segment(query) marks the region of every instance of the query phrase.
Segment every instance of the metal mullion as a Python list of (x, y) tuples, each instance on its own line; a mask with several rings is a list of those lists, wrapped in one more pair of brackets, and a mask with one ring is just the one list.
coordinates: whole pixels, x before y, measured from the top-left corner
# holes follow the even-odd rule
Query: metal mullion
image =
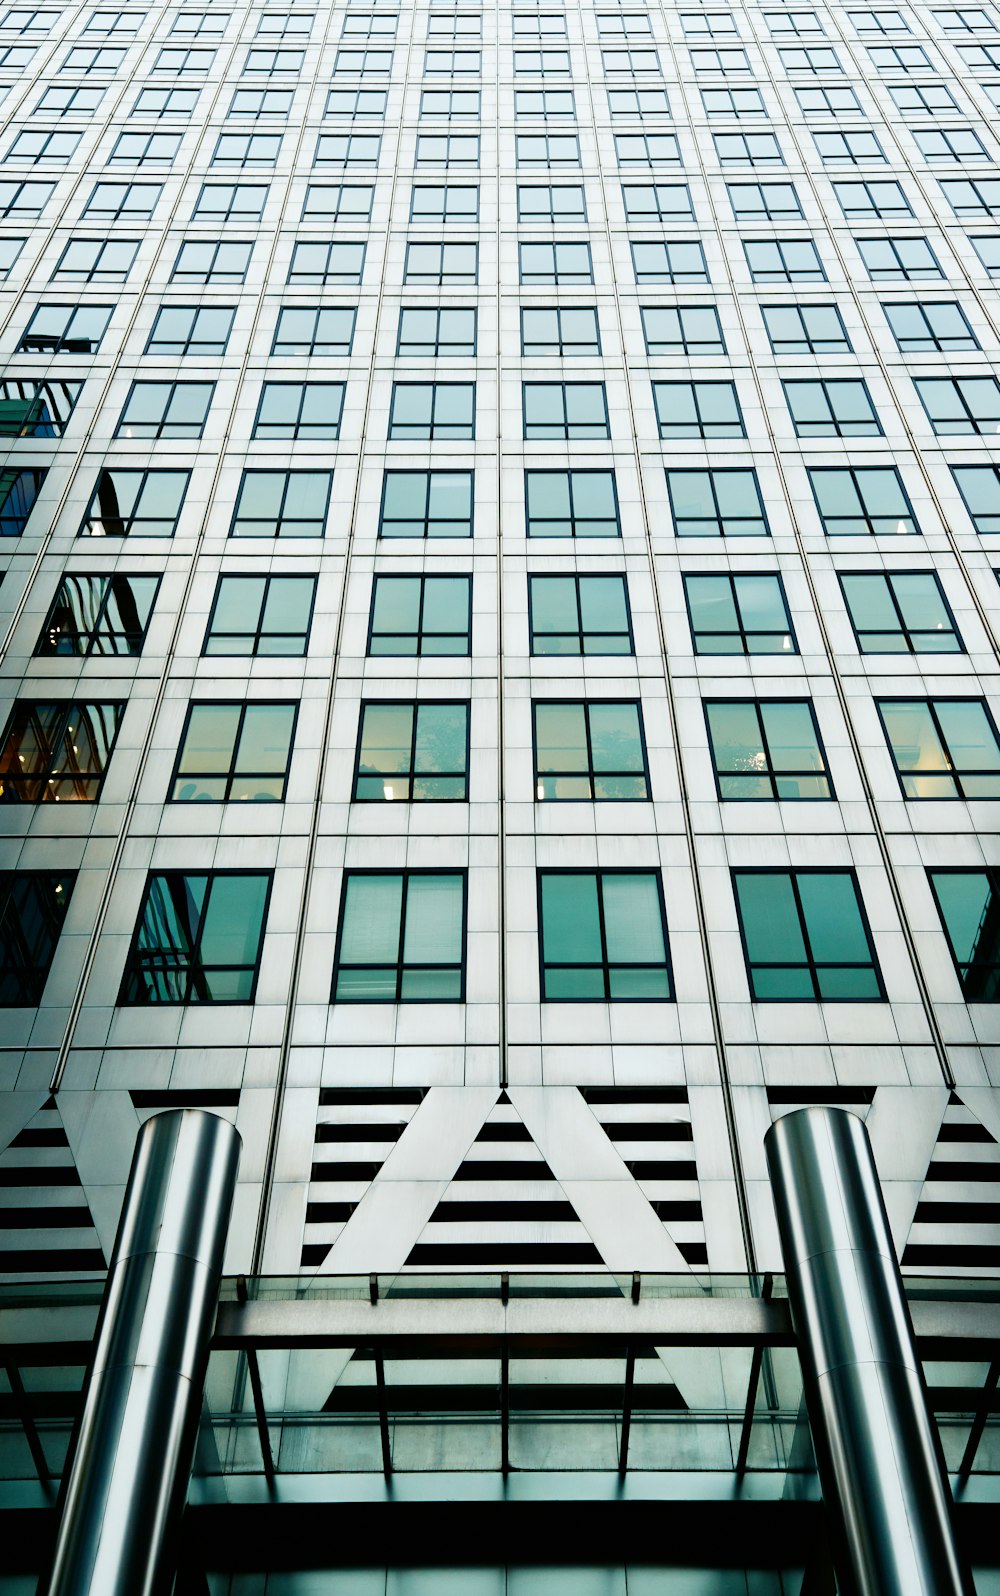
[(773, 800), (777, 801), (779, 797), (770, 750), (763, 718), (760, 701), (754, 697), (753, 703), (759, 731), (764, 752), (767, 763), (767, 774)]
[(605, 1001), (611, 1001), (610, 986), (610, 973), (604, 912), (603, 895), (603, 872), (599, 869), (595, 869), (594, 875), (597, 894), (598, 915), (602, 954), (602, 968), (605, 996)]
[(595, 788), (593, 755), (590, 722), (590, 706), (586, 699), (582, 703), (584, 721), (587, 758), (588, 777), (591, 801), (595, 801)]
[(796, 870), (789, 870), (789, 877), (792, 888), (793, 896), (800, 924), (800, 931), (808, 962), (807, 966), (813, 988), (815, 1001), (819, 1002), (823, 1001), (820, 990), (816, 962), (814, 958), (798, 887), (798, 876)]
[(401, 995), (404, 966), (404, 945), (408, 896), (409, 870), (400, 871), (401, 880), (400, 918), (397, 948), (396, 975), (396, 989), (395, 1002), (402, 1002)]
[(412, 707), (411, 746), (409, 775), (410, 789), (410, 801), (413, 801), (413, 789), (415, 780), (416, 768), (417, 735), (419, 714), (421, 705), (419, 700), (414, 700)]

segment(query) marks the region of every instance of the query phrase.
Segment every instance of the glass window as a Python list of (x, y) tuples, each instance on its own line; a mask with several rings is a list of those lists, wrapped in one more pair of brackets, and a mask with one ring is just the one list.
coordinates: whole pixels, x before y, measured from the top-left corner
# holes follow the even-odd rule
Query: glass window
[(0, 438), (55, 438), (62, 437), (84, 384), (76, 381), (47, 381), (38, 378), (0, 379)]
[(519, 242), (519, 260), (520, 282), (524, 285), (590, 285), (594, 281), (590, 246), (588, 242), (555, 242), (537, 243)]
[(927, 239), (918, 236), (891, 238), (855, 238), (855, 243), (870, 277), (875, 281), (902, 281), (940, 278), (944, 275)]
[(517, 215), (520, 222), (543, 222), (555, 224), (560, 222), (586, 220), (586, 211), (583, 187), (578, 185), (517, 185)]
[(597, 801), (647, 800), (650, 796), (641, 709), (637, 702), (601, 701), (587, 702), (534, 702), (533, 707), (533, 727), (535, 762), (535, 795), (537, 802), (578, 800)]
[(978, 799), (1000, 797), (1000, 744), (992, 717), (983, 699), (937, 699), (880, 699), (876, 702), (903, 794), (908, 799)]
[(283, 801), (298, 706), (294, 703), (196, 702), (189, 704), (170, 793), (171, 802)]
[(475, 435), (475, 385), (451, 383), (397, 383), (393, 383), (388, 433), (389, 440), (473, 439)]
[(709, 275), (702, 245), (698, 240), (688, 242), (663, 240), (650, 241), (630, 240), (630, 247), (636, 284), (673, 283), (709, 283)]
[(134, 382), (128, 396), (116, 429), (115, 436), (127, 438), (201, 438), (216, 385), (210, 382)]
[(753, 1001), (880, 1001), (884, 996), (879, 969), (853, 870), (734, 870), (732, 875)]
[(343, 117), (384, 117), (387, 106), (388, 92), (383, 89), (333, 89), (328, 92), (324, 113), (326, 118)]
[[(136, 115), (161, 117), (165, 115), (190, 116), (193, 112), (199, 98), (199, 91), (195, 89), (177, 88), (147, 88), (140, 89), (131, 111)], [(78, 90), (79, 93), (99, 93), (103, 96), (103, 91)]]
[[(423, 69), (425, 76), (440, 75), (457, 75), (480, 76), (482, 68), (482, 55), (480, 50), (438, 49), (426, 49), (424, 56)], [(517, 52), (515, 52), (515, 72), (517, 69)], [(554, 65), (548, 70), (559, 70)]]
[(0, 1008), (35, 1007), (40, 1003), (76, 878), (74, 871), (5, 871), (0, 876)]
[(229, 537), (322, 537), (329, 505), (333, 476), (332, 472), (251, 470), (244, 471), (229, 532)]
[(37, 217), (41, 215), (55, 188), (55, 183), (7, 181), (0, 182), (0, 217)]
[(901, 84), (897, 85), (887, 85), (887, 90), (898, 111), (905, 113), (916, 112), (933, 116), (940, 112), (949, 113), (958, 111), (959, 107), (949, 89), (942, 82), (922, 85)]
[(811, 701), (743, 700), (705, 700), (705, 710), (717, 789), (722, 801), (774, 800), (787, 801), (826, 800), (834, 795)]
[(320, 134), (317, 139), (313, 163), (314, 167), (333, 166), (343, 166), (348, 164), (377, 165), (381, 147), (381, 134), (370, 132)]
[(622, 184), (622, 197), (626, 215), (631, 222), (637, 219), (669, 221), (694, 219), (694, 213), (689, 187), (685, 184)]
[(671, 114), (670, 104), (665, 88), (616, 88), (608, 87), (607, 94), (611, 118), (668, 118)]
[(170, 537), (174, 535), (191, 474), (187, 471), (127, 469), (111, 467), (102, 469), (86, 516), (80, 530), (80, 536), (119, 537), (131, 534), (138, 536)]
[(249, 49), (243, 69), (243, 74), (279, 75), (285, 73), (299, 75), (305, 58), (303, 51), (291, 49), (258, 49)]
[(517, 134), (515, 138), (515, 159), (517, 167), (565, 165), (579, 166), (581, 162), (579, 139), (575, 134), (535, 133), (529, 134)]
[(766, 116), (766, 107), (760, 91), (755, 88), (702, 88), (700, 92), (705, 114), (710, 118), (725, 116), (741, 117), (746, 116)]
[(16, 136), (2, 160), (25, 164), (37, 164), (41, 162), (52, 162), (64, 165), (70, 160), (80, 141), (82, 134), (67, 131), (22, 129)]
[(306, 382), (276, 382), (263, 383), (252, 437), (275, 440), (304, 439), (334, 441), (339, 438), (345, 391), (344, 383)]
[(444, 185), (414, 185), (411, 194), (410, 218), (411, 222), (477, 222), (479, 215), (479, 189), (475, 186)]
[(919, 528), (896, 467), (852, 467), (812, 468), (807, 471), (825, 535), (897, 535), (919, 532)]
[(741, 220), (780, 220), (799, 219), (804, 215), (794, 183), (731, 183), (726, 185), (731, 206), (736, 217)]
[(251, 242), (218, 242), (189, 240), (181, 244), (170, 281), (188, 284), (228, 283), (242, 283), (245, 279), (253, 248)]
[(473, 530), (473, 473), (464, 471), (403, 471), (389, 470), (384, 475), (379, 531), (379, 537), (471, 537)]
[(465, 117), (479, 117), (481, 113), (481, 98), (479, 90), (461, 89), (429, 89), (421, 91), (420, 116), (448, 118)]
[(567, 76), (570, 71), (570, 56), (568, 51), (555, 49), (514, 49), (513, 54), (513, 71), (516, 76)]
[(194, 218), (224, 221), (235, 219), (242, 221), (257, 221), (262, 216), (269, 190), (268, 185), (243, 183), (225, 184), (203, 184), (198, 196), (192, 214)]
[(731, 382), (653, 382), (652, 388), (661, 439), (746, 437), (735, 387)]
[(139, 247), (139, 240), (105, 240), (86, 238), (71, 238), (67, 243), (52, 274), (52, 282), (70, 282), (125, 283)]
[(986, 272), (989, 277), (1000, 277), (1000, 237), (995, 235), (970, 236), (969, 241), (975, 249)]
[(749, 58), (744, 48), (694, 48), (689, 51), (693, 69), (696, 75), (731, 75), (751, 72)]
[(674, 133), (649, 133), (625, 134), (614, 134), (615, 153), (619, 165), (669, 166), (682, 164), (679, 143)]
[(427, 243), (409, 241), (406, 247), (403, 282), (408, 285), (442, 286), (447, 285), (475, 285), (478, 280), (478, 246), (475, 242), (463, 243), (433, 242)]
[[(115, 75), (121, 70), (126, 54), (125, 49), (110, 47), (80, 47), (69, 49), (62, 64), (64, 69), (74, 72)], [(162, 70), (164, 57), (185, 52), (161, 51), (152, 70)], [(15, 51), (6, 51), (2, 64), (10, 70)], [(25, 52), (22, 63), (26, 65), (35, 51)]]
[(833, 183), (834, 192), (845, 217), (852, 220), (861, 218), (866, 219), (912, 217), (914, 213), (901, 185), (895, 180), (879, 181), (856, 181)]
[(333, 71), (335, 75), (369, 78), (376, 76), (390, 76), (392, 69), (393, 53), (391, 49), (379, 49), (375, 48), (359, 49), (342, 48), (337, 50), (334, 62)]
[(769, 536), (769, 530), (755, 469), (749, 468), (683, 469), (666, 469), (666, 479), (675, 532), (678, 537), (697, 536)]
[(515, 120), (537, 117), (552, 117), (575, 116), (576, 112), (574, 92), (570, 89), (514, 89)]
[(293, 95), (291, 90), (279, 89), (236, 89), (227, 112), (227, 119), (259, 119), (267, 117), (287, 119), (292, 105)]
[(378, 872), (345, 871), (332, 994), (333, 1002), (464, 1002), (465, 968), (466, 877), (463, 871), (435, 872), (428, 871)]
[(903, 352), (920, 351), (977, 350), (981, 347), (960, 305), (954, 301), (912, 302), (883, 303), (881, 307), (898, 346)]
[(817, 152), (824, 164), (848, 163), (861, 164), (868, 162), (885, 163), (887, 158), (878, 139), (870, 129), (815, 131), (813, 137)]
[(951, 466), (951, 471), (977, 532), (981, 534), (1000, 533), (1000, 468), (992, 465), (976, 466)]
[(685, 592), (695, 653), (701, 655), (799, 653), (780, 576), (776, 574), (758, 575), (741, 574), (689, 574), (684, 577)]
[(441, 307), (402, 307), (399, 314), (396, 354), (400, 356), (438, 358), (474, 356), (476, 352), (476, 327), (477, 313), (475, 308)]
[(533, 655), (632, 655), (634, 651), (625, 575), (601, 576), (528, 575), (530, 650)]
[(780, 146), (774, 134), (764, 132), (752, 133), (735, 132), (731, 133), (717, 133), (712, 135), (718, 161), (722, 164), (778, 165), (785, 164)]
[(97, 802), (125, 707), (121, 702), (28, 701), (18, 700), (9, 716), (0, 747), (0, 802), (37, 804), (44, 802)]
[(597, 311), (596, 307), (574, 307), (522, 308), (520, 313), (521, 321), (521, 355), (558, 355), (564, 357), (601, 353)]
[(121, 133), (108, 157), (108, 164), (150, 164), (171, 165), (175, 160), (182, 141), (181, 134), (137, 132), (139, 133)]
[(193, 354), (204, 357), (222, 355), (225, 351), (235, 314), (235, 308), (211, 306), (200, 307), (169, 305), (159, 309), (145, 349), (145, 353), (182, 356)]
[(964, 179), (941, 180), (940, 186), (953, 211), (960, 216), (985, 216), (994, 217), (1000, 215), (1000, 178), (981, 177), (976, 180)]
[(317, 285), (361, 285), (366, 251), (365, 242), (297, 241), (293, 247), (287, 282), (298, 286)]
[(852, 347), (838, 307), (835, 303), (817, 304), (761, 305), (761, 312), (772, 350), (777, 354), (809, 353), (816, 354), (852, 352)]
[(18, 347), (21, 352), (34, 352), (88, 354), (97, 352), (114, 310), (112, 305), (94, 305), (39, 304), (35, 309), (20, 339)]
[(837, 573), (860, 653), (959, 653), (964, 649), (937, 575), (932, 571), (878, 571), (863, 573)]
[(345, 218), (355, 222), (366, 222), (370, 220), (374, 194), (372, 186), (340, 184), (308, 184), (302, 210), (302, 218), (320, 221), (336, 221)]
[(647, 353), (652, 356), (676, 353), (691, 355), (706, 354), (726, 354), (726, 348), (717, 310), (714, 305), (696, 306), (642, 306), (640, 312)]
[(611, 470), (529, 471), (525, 475), (527, 536), (535, 537), (620, 537), (620, 532), (615, 475)]
[[(477, 134), (421, 134), (417, 137), (415, 151), (415, 165), (419, 167), (442, 166), (449, 168), (463, 166), (478, 168), (480, 161), (480, 141)], [(573, 158), (553, 151), (553, 160)], [(570, 139), (568, 143), (573, 144), (576, 140)], [(377, 159), (377, 154), (370, 159)]]
[(400, 576), (376, 575), (374, 583), (368, 645), (368, 655), (404, 657), (445, 655), (469, 657), (471, 651), (471, 575), (429, 576)]
[(826, 73), (842, 74), (843, 68), (835, 50), (825, 46), (808, 46), (804, 47), (782, 48), (777, 52), (784, 71), (789, 74), (803, 72), (819, 75)]
[(280, 576), (234, 575), (219, 578), (203, 649), (205, 656), (302, 656), (306, 652), (316, 586), (316, 576)]
[(172, 871), (150, 874), (118, 1001), (123, 1005), (254, 1002), (272, 872), (216, 872), (192, 874)]
[(8, 469), (0, 471), (0, 537), (20, 536), (23, 532), (47, 474), (47, 469)]
[(362, 704), (353, 798), (357, 802), (409, 801), (468, 801), (469, 726), (469, 704), (457, 702), (380, 702)]
[(853, 88), (846, 85), (826, 86), (797, 87), (794, 91), (798, 106), (804, 115), (830, 115), (855, 114), (861, 112), (862, 106)]
[(673, 989), (667, 951), (666, 926), (661, 880), (658, 871), (604, 871), (539, 870), (538, 875), (541, 994), (543, 1001), (672, 1001)]
[(882, 430), (864, 381), (852, 379), (814, 381), (784, 381), (782, 385), (797, 437), (839, 436), (882, 436)]
[(781, 282), (827, 282), (826, 274), (812, 238), (793, 239), (757, 240), (743, 240), (743, 246), (752, 280), (756, 283)]
[(996, 1002), (1000, 993), (1000, 946), (998, 941), (1000, 874), (994, 866), (981, 869), (941, 869), (928, 871), (928, 877), (966, 1002)]
[(993, 376), (958, 378), (913, 378), (914, 386), (935, 433), (939, 435), (964, 435), (973, 434), (996, 436), (1000, 431), (1000, 382)]
[(20, 255), (26, 241), (24, 238), (17, 238), (5, 237), (0, 239), (0, 281), (6, 280), (10, 272)]
[(34, 653), (41, 656), (140, 656), (160, 581), (159, 575), (91, 574), (74, 572), (63, 576), (40, 633)]
[(990, 157), (984, 145), (972, 128), (951, 128), (946, 129), (930, 128), (911, 128), (907, 130), (925, 161), (972, 162), (988, 161)]
[[(124, 216), (128, 220), (149, 219), (162, 192), (162, 184), (98, 182), (94, 186), (82, 213), (83, 217), (87, 219), (112, 221)], [(0, 185), (0, 204), (3, 200), (3, 185)], [(38, 188), (46, 185), (23, 185)]]
[(317, 306), (284, 306), (279, 309), (271, 353), (279, 355), (333, 356), (351, 354), (357, 312), (355, 307), (341, 306), (315, 307)]
[(524, 437), (529, 440), (550, 439), (578, 440), (611, 437), (604, 383), (524, 383), (522, 387)]

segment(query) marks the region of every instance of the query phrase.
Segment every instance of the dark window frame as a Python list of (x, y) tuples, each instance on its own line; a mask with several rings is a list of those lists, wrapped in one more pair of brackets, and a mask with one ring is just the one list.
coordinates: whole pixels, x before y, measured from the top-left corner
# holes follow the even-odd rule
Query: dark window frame
[[(202, 1002), (227, 1006), (249, 1006), (254, 1003), (261, 965), (274, 877), (273, 869), (213, 869), (201, 870), (150, 870), (147, 875), (116, 1001), (118, 1007), (143, 1008), (165, 1007), (176, 1008), (201, 1007)], [(264, 879), (266, 883), (256, 955), (249, 993), (245, 997), (204, 999), (192, 1004), (191, 987), (205, 969), (198, 957), (205, 920), (216, 880), (236, 877)], [(177, 999), (164, 998), (154, 999), (137, 995), (130, 998), (127, 994), (133, 979), (137, 984), (142, 980), (139, 942), (148, 906), (153, 881), (174, 878), (183, 881), (190, 877), (207, 877), (205, 904), (189, 960), (182, 966), (178, 959), (177, 976), (183, 969), (185, 980), (185, 996)], [(249, 965), (220, 964), (207, 967), (211, 971), (245, 971)], [(157, 950), (157, 958), (164, 959), (163, 950)]]
[[(33, 694), (15, 699), (0, 735), (0, 802), (16, 803), (35, 808), (47, 802), (98, 803), (124, 717), (126, 702), (120, 699), (46, 698)], [(2, 769), (3, 759), (21, 717), (52, 708), (60, 712), (55, 731), (45, 741), (49, 744), (48, 751), (38, 769), (22, 776), (16, 769), (13, 775)], [(103, 766), (95, 773), (70, 769), (65, 766), (68, 739), (73, 736), (72, 718), (79, 720), (91, 711), (106, 712), (114, 720), (107, 740)], [(62, 781), (80, 789), (66, 799), (50, 790)], [(39, 788), (33, 797), (17, 792), (20, 784)]]
[[(698, 640), (713, 637), (739, 638), (741, 647), (739, 653), (745, 658), (755, 657), (757, 653), (798, 655), (800, 652), (781, 572), (777, 569), (772, 571), (684, 571), (682, 575), (686, 609), (694, 655), (700, 657), (739, 657), (736, 650), (703, 648)], [(737, 620), (737, 631), (700, 631), (696, 629), (688, 584), (689, 580), (702, 580), (706, 579), (728, 582), (733, 610)], [(765, 579), (776, 583), (787, 623), (785, 628), (749, 631), (746, 626), (739, 597), (738, 584), (742, 581)], [(787, 649), (753, 650), (749, 645), (749, 640), (755, 636), (788, 638), (791, 646)]]
[[(720, 697), (713, 693), (702, 700), (706, 726), (708, 746), (719, 803), (827, 803), (836, 800), (836, 792), (812, 697)], [(773, 765), (762, 707), (773, 706), (804, 708), (810, 719), (822, 765), (820, 769), (786, 770), (776, 771)], [(754, 710), (762, 749), (766, 760), (766, 768), (749, 772), (720, 770), (709, 711), (714, 706), (725, 707), (733, 705)], [(825, 780), (828, 790), (825, 794), (806, 796), (781, 794), (778, 789), (779, 778), (794, 778), (805, 777)], [(722, 787), (723, 777), (766, 778), (770, 788), (769, 795), (724, 793)]]
[[(742, 949), (752, 1003), (853, 1003), (886, 1002), (887, 998), (874, 938), (854, 867), (796, 866), (786, 868), (761, 866), (731, 868), (730, 873)], [(807, 970), (813, 987), (813, 997), (763, 997), (756, 994), (754, 983), (754, 969), (750, 959), (742, 910), (737, 885), (739, 877), (771, 875), (790, 878), (794, 904), (797, 913), (800, 933), (807, 960), (806, 964), (775, 960), (763, 967), (769, 969)], [(850, 961), (834, 964), (830, 961), (816, 961), (812, 956), (810, 940), (798, 888), (798, 877), (806, 875), (834, 875), (848, 877), (853, 885), (860, 923), (866, 939), (870, 955), (870, 964)], [(816, 970), (828, 968), (837, 970), (856, 969), (871, 969), (879, 992), (875, 997), (822, 997)]]
[[(233, 783), (242, 778), (264, 776), (275, 780), (277, 772), (235, 771), (235, 763), (239, 753), (248, 711), (258, 708), (293, 709), (280, 796), (263, 799), (257, 794), (251, 802), (283, 803), (286, 796), (290, 765), (293, 756), (300, 704), (298, 699), (211, 699), (195, 698), (188, 703), (169, 782), (165, 803), (170, 804), (204, 803), (217, 804), (245, 801), (231, 797)], [(200, 797), (188, 800), (177, 796), (175, 789), (186, 775), (180, 769), (194, 712), (204, 707), (217, 708), (239, 708), (240, 714), (231, 750), (228, 769), (215, 771), (197, 771), (197, 779), (224, 780), (226, 784), (225, 796), (219, 799)]]
[[(592, 573), (529, 572), (527, 573), (529, 654), (533, 657), (559, 657), (572, 658), (603, 657), (618, 658), (634, 657), (635, 649), (627, 576), (626, 572)], [(577, 620), (576, 635), (580, 645), (576, 652), (559, 650), (539, 650), (534, 647), (536, 636), (569, 636), (564, 632), (541, 633), (536, 631), (533, 608), (535, 583), (554, 579), (573, 581)], [(587, 636), (620, 637), (624, 634), (604, 632), (589, 633), (584, 625), (581, 597), (580, 584), (593, 578), (599, 580), (613, 579), (620, 582), (624, 601), (628, 646), (627, 650), (604, 650), (584, 647)]]
[[(303, 658), (307, 656), (312, 623), (315, 611), (318, 577), (315, 572), (297, 574), (287, 573), (226, 572), (218, 577), (201, 649), (201, 657), (236, 658)], [(263, 623), (273, 582), (309, 581), (312, 589), (307, 620), (301, 649), (280, 651), (261, 650), (261, 640), (271, 636), (298, 637), (299, 633), (265, 632)], [(233, 651), (211, 650), (208, 646), (213, 637), (215, 619), (225, 582), (264, 582), (256, 623), (252, 631), (230, 632), (219, 632), (214, 635), (221, 639), (253, 638), (253, 646), (249, 651)]]
[[(419, 1004), (465, 1003), (468, 959), (468, 868), (444, 868), (364, 869), (344, 869), (342, 879), (330, 1001), (334, 1004)], [(342, 966), (341, 958), (349, 881), (355, 877), (369, 878), (374, 877), (400, 877), (402, 882), (395, 976), (395, 996), (391, 998), (343, 997), (337, 995), (338, 980)], [(459, 995), (455, 997), (402, 997), (401, 992), (404, 976), (408, 967), (403, 957), (409, 884), (410, 878), (452, 876), (462, 880), (462, 911), (460, 936), (462, 955), (460, 963), (441, 964), (427, 967), (443, 971), (459, 971)], [(345, 967), (349, 970), (373, 969), (389, 971), (393, 968), (387, 963), (361, 965), (352, 963)]]
[[(369, 773), (375, 780), (387, 775), (409, 784), (407, 797), (393, 797), (393, 801), (407, 803), (447, 803), (468, 804), (469, 796), (472, 703), (470, 699), (404, 698), (395, 697), (389, 698), (362, 698), (360, 706), (351, 793), (351, 803), (377, 804), (387, 802), (386, 798), (359, 796), (358, 786), (361, 775), (361, 759), (366, 713), (369, 708), (412, 709), (412, 717), (409, 765), (407, 771), (378, 772)], [(412, 789), (418, 775), (416, 763), (420, 710), (426, 707), (461, 708), (465, 710), (464, 768), (460, 771), (433, 771), (432, 776), (464, 781), (464, 790), (461, 795), (449, 797), (416, 797)]]
[[(531, 697), (533, 779), (535, 804), (592, 803), (652, 803), (652, 795), (641, 697), (616, 697)], [(539, 771), (537, 709), (560, 706), (583, 710), (587, 760), (587, 771)], [(602, 770), (595, 772), (591, 728), (591, 709), (605, 706), (634, 708), (636, 712), (642, 765), (642, 772)], [(646, 788), (645, 795), (616, 796), (595, 794), (595, 783), (602, 777), (637, 777), (641, 776)], [(588, 796), (540, 795), (539, 789), (547, 779), (558, 781), (569, 777), (588, 780), (590, 791)]]
[[(540, 1002), (606, 1003), (676, 1003), (677, 999), (672, 963), (661, 868), (636, 866), (603, 868), (536, 868), (537, 937), (539, 968)], [(609, 962), (604, 907), (603, 878), (607, 876), (650, 876), (656, 881), (664, 949), (664, 961), (635, 961), (625, 965), (615, 960), (615, 966), (630, 969), (664, 970), (667, 983), (667, 995), (663, 997), (624, 997), (611, 995), (612, 966)], [(542, 884), (545, 876), (589, 876), (595, 878), (601, 946), (601, 963), (573, 961), (547, 961), (545, 955), (545, 937)], [(557, 969), (601, 970), (604, 990), (602, 996), (558, 998), (548, 996), (546, 992), (546, 963)]]
[[(858, 571), (836, 571), (846, 611), (852, 627), (859, 653), (864, 654), (897, 656), (906, 653), (914, 655), (926, 652), (941, 653), (966, 653), (964, 643), (938, 573), (931, 566), (923, 569), (889, 569)], [(938, 596), (951, 624), (951, 632), (959, 647), (949, 650), (923, 650), (915, 645), (913, 629), (908, 626), (894, 588), (895, 578), (906, 576), (921, 576), (929, 578), (935, 584)], [(898, 631), (906, 645), (905, 650), (872, 648), (864, 646), (844, 583), (850, 577), (874, 578), (883, 581), (898, 623)]]
[[(991, 776), (997, 783), (997, 797), (1000, 797), (1000, 769), (958, 768), (937, 711), (939, 704), (974, 704), (981, 707), (988, 725), (992, 732), (1000, 759), (1000, 732), (985, 694), (980, 697), (950, 693), (936, 693), (923, 696), (912, 694), (879, 694), (872, 692), (875, 707), (901, 795), (907, 803), (995, 802), (996, 798), (986, 794), (966, 794), (964, 784), (967, 777)], [(948, 761), (944, 771), (922, 771), (919, 767), (906, 772), (900, 767), (883, 712), (883, 705), (913, 705), (927, 710), (936, 735)], [(942, 795), (923, 795), (907, 792), (904, 780), (906, 774), (918, 778), (924, 775), (939, 775), (951, 781), (956, 789), (955, 793)]]
[[(400, 580), (400, 574), (384, 571), (374, 573), (366, 645), (366, 658), (445, 658), (449, 659), (470, 658), (473, 626), (472, 591), (473, 577), (471, 572), (448, 572), (445, 579), (451, 581), (465, 581), (467, 594), (466, 625), (462, 631), (436, 632), (431, 636), (464, 639), (467, 644), (465, 652), (424, 650), (424, 616), (426, 600), (426, 583), (436, 579), (438, 573), (402, 573), (407, 580), (420, 582), (420, 590), (416, 631), (413, 635), (416, 645), (413, 650), (405, 652), (392, 652), (381, 650), (373, 654), (371, 646), (374, 635), (375, 611), (378, 581), (383, 578)], [(388, 633), (384, 636), (404, 636), (402, 633)]]

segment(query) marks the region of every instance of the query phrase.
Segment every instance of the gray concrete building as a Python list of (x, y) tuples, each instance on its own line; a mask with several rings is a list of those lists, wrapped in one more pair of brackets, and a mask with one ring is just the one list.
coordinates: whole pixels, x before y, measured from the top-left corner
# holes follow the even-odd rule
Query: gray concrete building
[(243, 1145), (177, 1596), (563, 1596), (807, 1596), (827, 1566), (764, 1144), (771, 1123), (795, 1109), (834, 1105), (865, 1120), (977, 1590), (1000, 1591), (984, 1525), (997, 1500), (996, 1295), (1000, 1217), (1000, 8), (905, 1), (877, 10), (822, 0), (185, 0), (0, 10), (0, 1326), (0, 1506), (17, 1548), (1, 1596), (34, 1592), (139, 1127), (160, 1110), (204, 1109), (235, 1124)]

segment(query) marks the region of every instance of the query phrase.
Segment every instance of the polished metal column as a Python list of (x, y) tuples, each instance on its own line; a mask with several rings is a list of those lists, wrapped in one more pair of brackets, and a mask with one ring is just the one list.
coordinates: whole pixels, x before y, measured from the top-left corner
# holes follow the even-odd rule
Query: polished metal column
[(793, 1323), (798, 1340), (805, 1395), (823, 1492), (830, 1518), (840, 1596), (957, 1596), (968, 1591), (955, 1547), (950, 1516), (950, 1496), (929, 1411), (897, 1262), (866, 1129), (860, 1117), (836, 1108), (811, 1107), (787, 1114), (773, 1124), (765, 1140)]
[(240, 1138), (231, 1123), (196, 1109), (156, 1114), (139, 1132), (98, 1326), (93, 1363), (58, 1532), (48, 1596), (159, 1596), (170, 1589), (174, 1573), (175, 1535), (187, 1492), (239, 1158)]

